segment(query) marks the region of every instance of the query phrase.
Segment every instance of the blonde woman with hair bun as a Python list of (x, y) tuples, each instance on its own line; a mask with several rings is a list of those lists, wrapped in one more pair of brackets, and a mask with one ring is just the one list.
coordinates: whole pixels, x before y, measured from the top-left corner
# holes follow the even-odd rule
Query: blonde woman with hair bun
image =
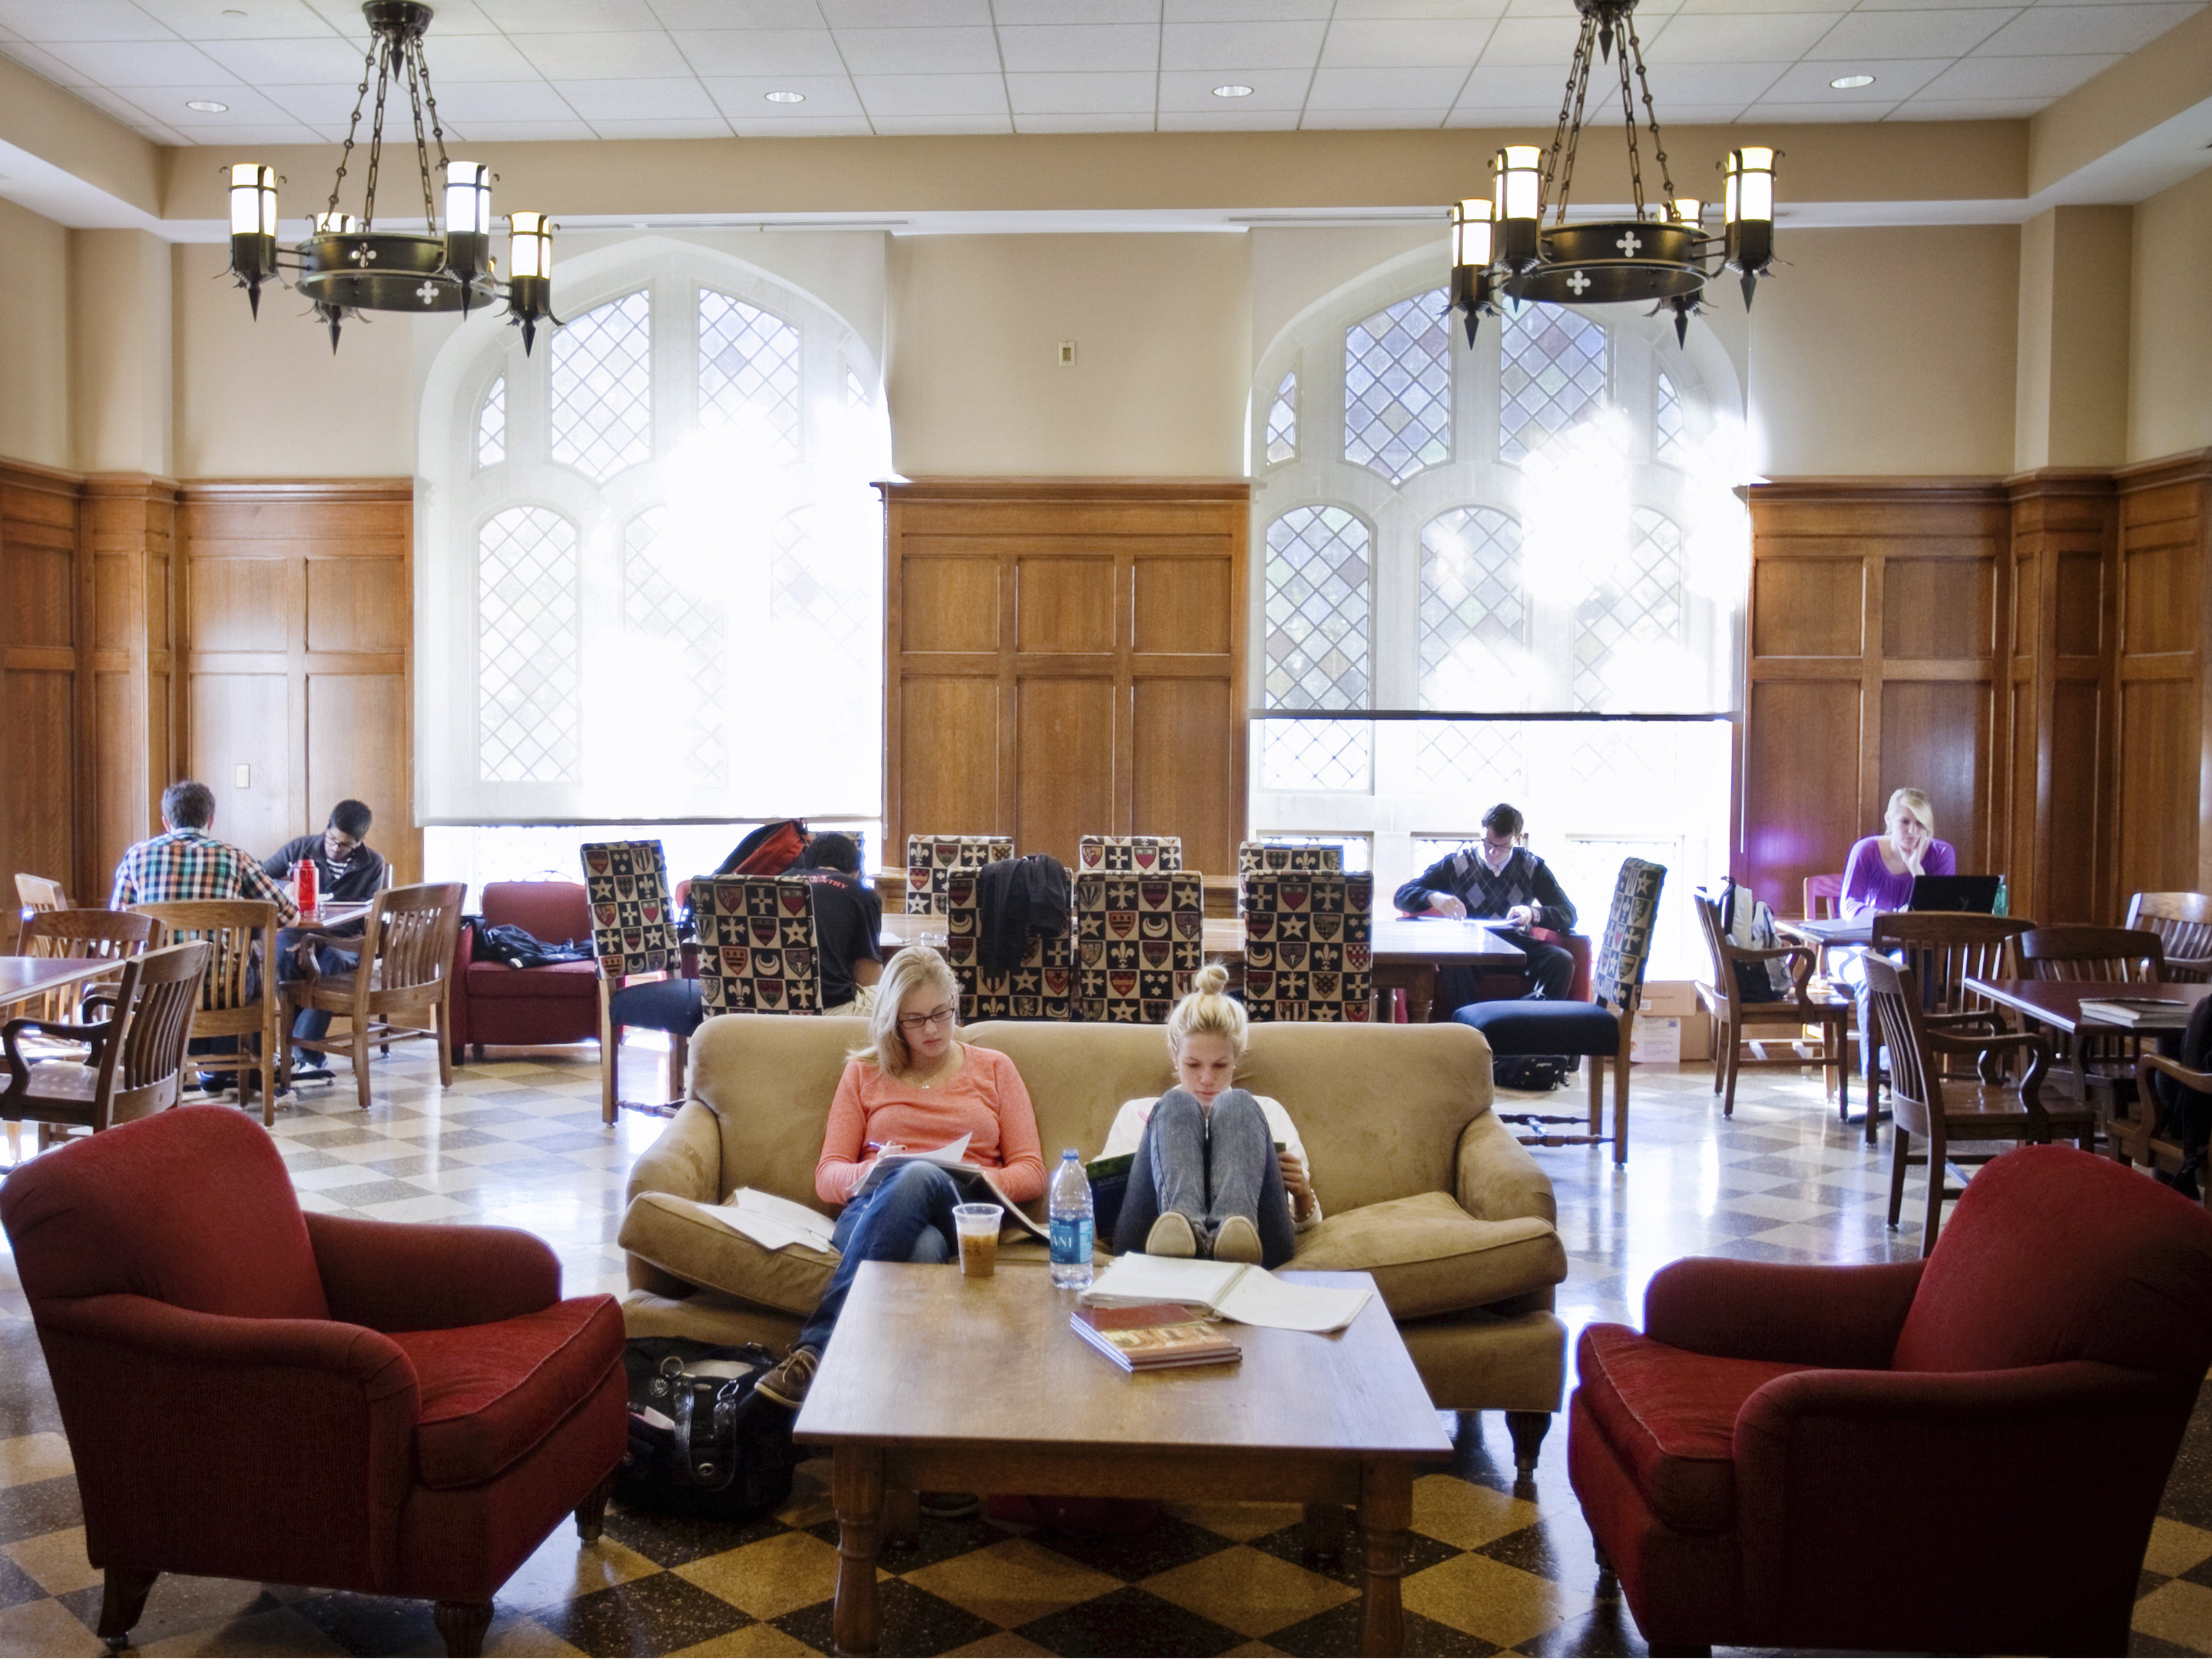
[(1176, 1004), (1164, 1029), (1176, 1085), (1161, 1097), (1130, 1100), (1121, 1108), (1099, 1157), (1133, 1156), (1115, 1237), (1115, 1250), (1280, 1266), (1295, 1253), (1295, 1235), (1321, 1220), (1301, 1139), (1280, 1103), (1232, 1086), (1249, 1039), (1243, 1005), (1224, 994), (1227, 970), (1216, 963), (1197, 973), (1191, 993)]

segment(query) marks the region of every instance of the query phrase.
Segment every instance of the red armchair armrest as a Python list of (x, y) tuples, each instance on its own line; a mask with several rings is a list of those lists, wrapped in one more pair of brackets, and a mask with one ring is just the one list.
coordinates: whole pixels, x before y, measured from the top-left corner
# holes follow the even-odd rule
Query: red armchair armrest
[(1717, 1357), (1810, 1364), (1849, 1370), (1887, 1369), (1919, 1281), (1924, 1261), (1843, 1267), (1765, 1263), (1713, 1258), (1688, 1258), (1671, 1264), (1656, 1274), (1646, 1289), (1644, 1332), (1651, 1340), (1698, 1353)]
[(447, 1034), (451, 1048), (458, 1054), (471, 1042), (470, 1013), (471, 1003), (468, 989), (468, 967), (473, 957), (474, 923), (465, 921), (457, 931), (456, 946), (448, 983), (449, 1029)]
[(400, 1223), (308, 1212), (304, 1218), (332, 1318), (379, 1332), (438, 1329), (494, 1322), (544, 1309), (561, 1300), (561, 1267), (556, 1255), (540, 1238), (520, 1230), (484, 1226)]

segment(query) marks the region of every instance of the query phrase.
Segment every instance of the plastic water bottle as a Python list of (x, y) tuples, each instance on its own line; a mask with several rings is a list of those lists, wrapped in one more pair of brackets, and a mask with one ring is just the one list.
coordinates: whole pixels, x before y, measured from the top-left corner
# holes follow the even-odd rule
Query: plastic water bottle
[(2000, 876), (1992, 908), (1992, 915), (2002, 917), (2008, 915), (2008, 882), (2003, 875)]
[(1094, 1206), (1090, 1182), (1077, 1149), (1066, 1149), (1050, 1183), (1048, 1200), (1051, 1276), (1055, 1287), (1081, 1290), (1093, 1283)]

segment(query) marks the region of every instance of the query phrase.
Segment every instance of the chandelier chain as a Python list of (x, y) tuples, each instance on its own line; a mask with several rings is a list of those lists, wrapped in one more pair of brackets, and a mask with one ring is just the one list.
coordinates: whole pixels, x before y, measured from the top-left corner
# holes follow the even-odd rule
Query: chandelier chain
[(391, 68), (392, 46), (389, 40), (380, 42), (377, 86), (362, 228), (364, 233), (373, 230), (374, 202), (380, 169), (387, 88)]
[(402, 52), (411, 106), (418, 165), (425, 208), (426, 231), (435, 234), (437, 225), (434, 190), (424, 129), (423, 95), (418, 78), (418, 65), (422, 55), (418, 40), (410, 40)]
[(437, 148), (438, 167), (441, 174), (449, 165), (434, 91), (430, 80), (426, 52), (418, 39), (416, 44), (416, 55), (419, 64), (422, 98), (428, 106), (432, 138)]
[(1672, 212), (1675, 194), (1653, 99), (1650, 89), (1647, 72), (1632, 12), (1624, 20), (1629, 51), (1632, 55), (1654, 146), (1655, 159), (1660, 169), (1668, 211)]
[(356, 143), (355, 137), (368, 90), (370, 73), (377, 59), (379, 44), (374, 40), (365, 57), (362, 78), (357, 88), (356, 102), (352, 112), (328, 204), (328, 214), (334, 216), (337, 210), (341, 188), (348, 170), (348, 162)]
[(1640, 221), (1644, 217), (1645, 200), (1640, 170), (1640, 158), (1631, 81), (1630, 52), (1625, 44), (1621, 57), (1618, 61), (1627, 155), (1635, 217)]
[(1571, 113), (1565, 103), (1542, 181), (1546, 193), (1549, 193), (1556, 173), (1559, 182), (1554, 224), (1565, 224), (1578, 143), (1583, 123), (1583, 112), (1591, 61), (1590, 46), (1596, 25), (1593, 18), (1583, 18), (1566, 89), (1571, 100)]

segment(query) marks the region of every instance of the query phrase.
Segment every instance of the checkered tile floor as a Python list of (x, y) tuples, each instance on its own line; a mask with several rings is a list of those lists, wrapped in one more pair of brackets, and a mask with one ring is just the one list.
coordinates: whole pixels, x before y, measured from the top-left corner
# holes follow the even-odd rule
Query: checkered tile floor
[[(1302, 1565), (1297, 1510), (1277, 1504), (1173, 1508), (1138, 1534), (1091, 1540), (992, 1521), (925, 1522), (918, 1544), (884, 1556), (883, 1651), (888, 1654), (1326, 1654), (1356, 1646), (1357, 1591), (1352, 1575)], [(1596, 1148), (1539, 1152), (1556, 1185), (1572, 1267), (1559, 1304), (1571, 1328), (1594, 1319), (1634, 1320), (1651, 1273), (1695, 1252), (1781, 1261), (1873, 1261), (1917, 1250), (1917, 1228), (1885, 1229), (1887, 1148), (1874, 1153), (1822, 1103), (1816, 1079), (1781, 1072), (1745, 1080), (1733, 1121), (1721, 1119), (1705, 1071), (1639, 1067), (1634, 1081), (1632, 1159), (1621, 1175)], [(526, 1227), (559, 1252), (570, 1292), (622, 1288), (617, 1234), (626, 1169), (661, 1124), (633, 1114), (611, 1131), (598, 1123), (596, 1056), (590, 1051), (537, 1053), (462, 1067), (447, 1091), (419, 1048), (377, 1064), (373, 1109), (359, 1113), (347, 1071), (281, 1112), (276, 1133), (307, 1206), (398, 1220), (456, 1219)], [(836, 1546), (823, 1463), (811, 1463), (778, 1516), (743, 1528), (612, 1510), (598, 1546), (558, 1531), (502, 1589), (486, 1651), (502, 1654), (805, 1654), (828, 1650)], [(1535, 1481), (1516, 1489), (1504, 1425), (1493, 1414), (1458, 1419), (1455, 1457), (1417, 1480), (1404, 1596), (1413, 1654), (1637, 1654), (1644, 1649), (1622, 1603), (1599, 1597), (1589, 1539), (1565, 1480), (1563, 1432), (1553, 1431)], [(0, 1654), (96, 1654), (100, 1576), (88, 1565), (70, 1457), (12, 1261), (0, 1261)], [(442, 1652), (425, 1605), (287, 1586), (163, 1577), (134, 1634), (145, 1654), (432, 1654)], [(2199, 1412), (2145, 1561), (2134, 1652), (2212, 1653), (2212, 1413)], [(660, 1097), (649, 1054), (625, 1096)], [(1569, 1111), (1583, 1096), (1577, 1079), (1547, 1109)]]

